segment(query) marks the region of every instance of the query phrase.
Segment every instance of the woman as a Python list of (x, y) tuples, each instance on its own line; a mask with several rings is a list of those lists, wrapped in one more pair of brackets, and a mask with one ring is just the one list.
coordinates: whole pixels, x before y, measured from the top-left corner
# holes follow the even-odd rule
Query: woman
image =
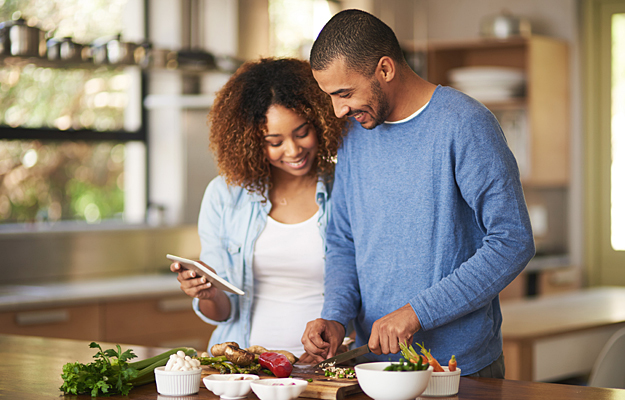
[(222, 277), (245, 292), (243, 296), (223, 292), (174, 262), (170, 269), (178, 273), (181, 289), (193, 299), (193, 309), (204, 321), (217, 326), (208, 345), (234, 340), (242, 347), (257, 345), (270, 349), (287, 350), (298, 356), (304, 353), (301, 337), (307, 321), (319, 317), (323, 301), (323, 284), (325, 232), (330, 211), (330, 186), (336, 152), (342, 137), (345, 121), (335, 117), (330, 98), (319, 89), (307, 62), (294, 59), (263, 59), (242, 65), (219, 92), (209, 115), (211, 150), (215, 153), (220, 173), (207, 187), (201, 207), (198, 225), (202, 248), (200, 259)]

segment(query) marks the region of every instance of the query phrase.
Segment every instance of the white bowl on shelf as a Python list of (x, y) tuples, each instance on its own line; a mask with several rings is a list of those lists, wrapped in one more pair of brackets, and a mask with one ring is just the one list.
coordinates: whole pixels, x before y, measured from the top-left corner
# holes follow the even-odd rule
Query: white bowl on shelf
[(457, 394), (459, 390), (459, 386), (461, 370), (459, 367), (454, 371), (450, 372), (448, 366), (441, 366), (446, 371), (442, 372), (433, 372), (427, 387), (421, 396), (440, 397), (453, 396)]
[(413, 400), (424, 392), (432, 374), (433, 367), (430, 366), (427, 370), (415, 371), (384, 371), (384, 369), (392, 363), (390, 362), (372, 362), (368, 363), (359, 364), (354, 367), (359, 384), (364, 393), (375, 400)]
[(194, 394), (199, 392), (201, 377), (201, 369), (197, 369), (186, 371), (166, 371), (164, 367), (158, 367), (154, 370), (157, 389), (158, 393), (169, 396), (182, 396)]
[(259, 379), (259, 376), (251, 374), (228, 374), (222, 375), (218, 374), (214, 374), (203, 377), (203, 382), (207, 389), (224, 400), (233, 400), (246, 398), (251, 389), (251, 382)]
[(252, 390), (260, 400), (289, 400), (296, 399), (306, 389), (308, 382), (302, 379), (288, 378), (277, 378), (273, 379), (263, 379), (252, 381), (250, 385)]
[(461, 82), (470, 85), (510, 85), (521, 84), (525, 82), (525, 73), (520, 69), (508, 67), (490, 66), (469, 66), (467, 67), (461, 67), (449, 70), (448, 75), (449, 80), (453, 82)]

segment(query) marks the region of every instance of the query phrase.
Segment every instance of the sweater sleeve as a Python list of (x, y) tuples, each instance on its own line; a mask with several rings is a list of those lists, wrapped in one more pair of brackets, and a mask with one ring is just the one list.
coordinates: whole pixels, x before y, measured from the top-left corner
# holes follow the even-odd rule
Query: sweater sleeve
[(535, 253), (532, 231), (516, 162), (506, 143), (499, 125), (490, 112), (484, 111), (467, 118), (454, 137), (450, 159), (459, 193), (472, 211), (473, 222), (485, 234), (476, 252), (449, 275), (418, 294), (410, 300), (424, 330), (432, 329), (457, 319), (487, 305), (520, 273)]
[(334, 185), (332, 193), (332, 211), (328, 225), (326, 244), (326, 266), (324, 282), (325, 289), (324, 298), (324, 304), (321, 315), (323, 319), (337, 321), (347, 328), (348, 322), (357, 316), (360, 303), (360, 292), (355, 257), (355, 248), (351, 228), (349, 210), (347, 206), (346, 180), (349, 161), (345, 150), (342, 146), (337, 157), (338, 161), (336, 167)]

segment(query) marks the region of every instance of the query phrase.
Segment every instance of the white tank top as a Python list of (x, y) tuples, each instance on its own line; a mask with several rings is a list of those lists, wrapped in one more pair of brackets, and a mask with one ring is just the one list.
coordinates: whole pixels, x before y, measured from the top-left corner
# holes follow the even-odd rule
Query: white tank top
[(300, 340), (307, 322), (320, 317), (323, 301), (324, 253), (323, 242), (319, 232), (318, 213), (306, 221), (295, 224), (283, 224), (269, 217), (266, 226), (256, 241), (253, 255), (254, 299), (250, 337), (250, 345), (259, 345), (271, 350), (288, 350), (298, 357), (305, 352)]

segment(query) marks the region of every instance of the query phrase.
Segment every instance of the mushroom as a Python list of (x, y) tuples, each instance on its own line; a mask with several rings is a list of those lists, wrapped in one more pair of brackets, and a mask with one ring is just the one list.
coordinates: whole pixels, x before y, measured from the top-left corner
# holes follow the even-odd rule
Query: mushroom
[(225, 343), (216, 344), (211, 347), (211, 354), (215, 357), (221, 356), (225, 355), (225, 351), (227, 346), (229, 346), (233, 347), (237, 349), (239, 348), (239, 345), (235, 342), (223, 342)]
[(238, 366), (247, 366), (251, 364), (255, 359), (255, 355), (243, 349), (237, 347), (231, 346), (226, 346), (224, 354), (227, 360)]
[(257, 345), (255, 345), (248, 347), (246, 350), (251, 353), (256, 354), (261, 354), (268, 351), (267, 349), (261, 346)]

